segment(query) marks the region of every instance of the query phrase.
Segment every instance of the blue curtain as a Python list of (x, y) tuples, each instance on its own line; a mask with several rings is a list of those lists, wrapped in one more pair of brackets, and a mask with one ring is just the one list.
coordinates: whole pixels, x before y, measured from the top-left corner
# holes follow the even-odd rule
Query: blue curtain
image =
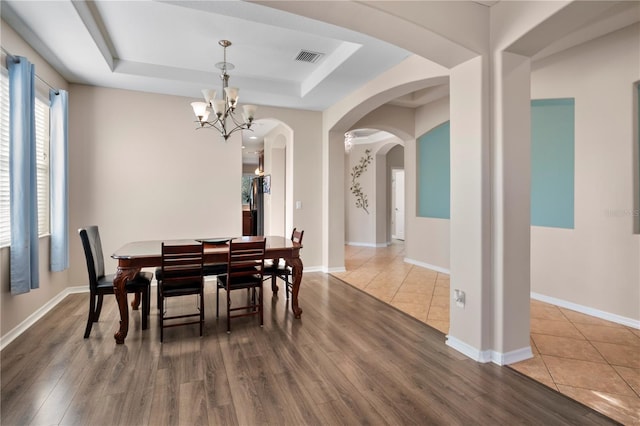
[(67, 150), (68, 140), (68, 92), (62, 90), (58, 91), (50, 90), (50, 172), (51, 236), (51, 271), (56, 272), (66, 270), (69, 266), (68, 217), (68, 187), (67, 183), (68, 171), (68, 154)]
[(11, 229), (10, 270), (11, 294), (22, 294), (39, 287), (38, 254), (37, 186), (35, 131), (35, 91), (34, 87), (35, 67), (24, 57), (7, 57), (7, 67), (9, 75), (10, 109), (10, 213)]

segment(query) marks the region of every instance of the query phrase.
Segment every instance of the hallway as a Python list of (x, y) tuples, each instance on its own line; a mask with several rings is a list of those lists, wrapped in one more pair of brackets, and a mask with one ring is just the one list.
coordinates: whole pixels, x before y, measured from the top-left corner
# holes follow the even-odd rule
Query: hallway
[[(624, 424), (640, 424), (640, 330), (586, 315), (531, 299), (531, 346), (534, 358), (514, 364), (510, 367)], [(395, 240), (392, 245), (384, 248), (345, 246), (345, 272), (332, 275), (446, 334), (449, 327), (449, 275), (413, 265), (404, 262), (404, 243)]]

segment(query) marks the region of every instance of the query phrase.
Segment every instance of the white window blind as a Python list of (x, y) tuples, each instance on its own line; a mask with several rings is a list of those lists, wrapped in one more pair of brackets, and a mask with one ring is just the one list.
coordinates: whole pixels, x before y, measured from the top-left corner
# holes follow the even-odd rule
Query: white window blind
[[(36, 98), (35, 108), (36, 146), (37, 158), (36, 162), (37, 172), (38, 231), (40, 236), (50, 233), (49, 222), (49, 104)], [(9, 95), (8, 74), (4, 68), (0, 74), (0, 88), (1, 92), (0, 101), (0, 246), (9, 246), (11, 241), (10, 212), (9, 154)]]
[(10, 219), (9, 215), (10, 209), (9, 163), (9, 88), (7, 71), (3, 68), (0, 77), (0, 246), (9, 246), (11, 237), (10, 230)]
[(49, 220), (50, 214), (49, 193), (50, 195), (49, 183), (50, 179), (49, 166), (49, 104), (36, 98), (35, 107), (36, 148), (37, 157), (36, 161), (37, 175), (37, 193), (38, 215), (38, 232), (39, 236), (45, 235), (50, 233)]

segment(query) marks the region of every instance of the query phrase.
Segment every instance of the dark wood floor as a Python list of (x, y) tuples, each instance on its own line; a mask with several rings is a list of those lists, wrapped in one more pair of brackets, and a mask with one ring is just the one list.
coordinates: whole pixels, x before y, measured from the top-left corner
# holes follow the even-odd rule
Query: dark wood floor
[(294, 320), (281, 290), (280, 298), (265, 297), (265, 326), (260, 328), (256, 317), (232, 320), (232, 334), (226, 335), (224, 314), (215, 321), (215, 288), (208, 283), (205, 336), (199, 339), (196, 326), (165, 330), (165, 344), (159, 344), (157, 312), (153, 305), (149, 330), (141, 331), (139, 312), (133, 312), (130, 333), (125, 345), (116, 345), (112, 336), (117, 324), (115, 301), (110, 297), (89, 339), (82, 339), (89, 295), (73, 294), (1, 352), (1, 425), (204, 425), (208, 424), (255, 425), (310, 425), (513, 424), (559, 425), (564, 424), (616, 424), (609, 419), (508, 368), (474, 362), (447, 347), (442, 334), (331, 276), (309, 272), (304, 278), (299, 305), (304, 309), (302, 320)]

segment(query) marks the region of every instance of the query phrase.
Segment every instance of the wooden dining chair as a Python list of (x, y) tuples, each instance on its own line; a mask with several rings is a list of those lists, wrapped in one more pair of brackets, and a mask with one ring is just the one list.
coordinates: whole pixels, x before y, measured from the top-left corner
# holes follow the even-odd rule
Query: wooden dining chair
[[(99, 320), (100, 315), (103, 303), (103, 295), (114, 294), (114, 286), (113, 282), (115, 274), (105, 275), (104, 259), (98, 226), (89, 226), (78, 230), (83, 246), (89, 279), (90, 297), (89, 311), (84, 336), (84, 338), (88, 338), (91, 332), (93, 323)], [(127, 293), (137, 293), (142, 295), (142, 329), (148, 329), (148, 318), (150, 310), (150, 283), (154, 274), (147, 272), (140, 272), (131, 280), (127, 281), (125, 286)]]
[[(165, 328), (195, 324), (200, 324), (200, 336), (203, 336), (204, 318), (204, 277), (203, 273), (204, 247), (202, 243), (196, 244), (187, 244), (171, 245), (162, 243), (161, 277), (158, 281), (160, 324), (160, 341), (163, 342)], [(197, 312), (192, 312), (180, 314), (167, 315), (167, 311), (164, 299), (188, 295), (194, 295), (198, 296)], [(182, 319), (198, 318), (194, 320), (186, 320)], [(175, 323), (174, 320), (182, 320)], [(166, 321), (171, 322), (166, 325)]]
[[(265, 279), (271, 279), (271, 283), (272, 291), (277, 292), (278, 289), (276, 279), (279, 278), (284, 281), (285, 285), (286, 297), (288, 300), (292, 287), (292, 270), (290, 266), (288, 266), (284, 260), (278, 259), (274, 259), (272, 263), (265, 266), (264, 275)], [(294, 228), (291, 235), (291, 241), (295, 243), (302, 244), (303, 235), (305, 230), (299, 231), (295, 228)]]
[[(215, 276), (226, 273), (227, 269), (227, 263), (216, 263), (214, 264), (205, 264), (203, 267), (203, 275), (206, 279), (206, 277)], [(163, 275), (161, 266), (155, 269), (155, 275), (158, 282), (162, 280)], [(160, 307), (161, 303), (161, 297), (160, 292), (158, 286), (157, 293), (157, 306)]]
[[(227, 301), (227, 334), (231, 331), (231, 318), (241, 317), (259, 314), (261, 327), (263, 323), (263, 292), (262, 288), (264, 272), (264, 260), (266, 245), (266, 238), (247, 240), (230, 240), (229, 245), (229, 250), (226, 274), (218, 275), (217, 280), (216, 309), (216, 317), (219, 317), (219, 291), (222, 289), (226, 291)], [(248, 299), (246, 305), (232, 307), (231, 292), (240, 289), (248, 289)]]

